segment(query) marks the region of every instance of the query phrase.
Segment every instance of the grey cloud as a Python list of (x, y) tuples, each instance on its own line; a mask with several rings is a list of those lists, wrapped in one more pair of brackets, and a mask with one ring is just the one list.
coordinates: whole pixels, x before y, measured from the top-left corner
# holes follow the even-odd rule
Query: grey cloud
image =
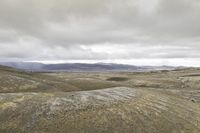
[[(0, 0), (0, 59), (11, 58), (18, 58), (22, 60), (40, 60), (63, 59), (72, 60), (91, 59), (95, 60), (108, 59), (124, 59), (147, 58), (200, 58), (199, 51), (200, 53), (200, 25), (200, 4), (199, 0), (125, 0), (58, 0)], [(105, 48), (105, 50), (97, 50)]]

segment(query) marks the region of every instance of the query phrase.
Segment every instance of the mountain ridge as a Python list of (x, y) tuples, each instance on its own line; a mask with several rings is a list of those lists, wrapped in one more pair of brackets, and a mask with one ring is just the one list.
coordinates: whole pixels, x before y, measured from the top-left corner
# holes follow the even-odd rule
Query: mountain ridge
[(181, 68), (182, 67), (164, 66), (143, 66), (129, 65), (123, 64), (105, 63), (95, 63), (91, 64), (87, 63), (68, 63), (50, 64), (37, 63), (29, 62), (0, 62), (0, 65), (6, 66), (21, 70), (37, 72), (62, 72), (66, 71), (73, 72), (93, 72), (112, 71), (144, 71), (163, 70), (171, 70), (179, 68)]

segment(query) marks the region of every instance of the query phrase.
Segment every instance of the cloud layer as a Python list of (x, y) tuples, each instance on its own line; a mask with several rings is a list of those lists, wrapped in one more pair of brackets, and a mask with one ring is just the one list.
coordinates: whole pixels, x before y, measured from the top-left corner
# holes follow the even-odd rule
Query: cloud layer
[(128, 60), (141, 59), (181, 59), (181, 60), (189, 58), (198, 59), (200, 58), (200, 2), (199, 0), (124, 0), (51, 0), (0, 0), (0, 59), (3, 60), (74, 60), (101, 60), (124, 59)]

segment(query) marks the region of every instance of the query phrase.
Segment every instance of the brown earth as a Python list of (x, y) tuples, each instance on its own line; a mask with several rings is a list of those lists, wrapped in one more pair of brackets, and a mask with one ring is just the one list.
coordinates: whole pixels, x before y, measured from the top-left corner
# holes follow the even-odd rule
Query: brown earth
[(200, 70), (197, 68), (191, 68), (173, 71), (139, 72), (92, 73), (30, 73), (18, 71), (7, 67), (0, 67), (0, 133), (63, 133), (70, 132), (75, 133), (114, 132), (125, 133), (123, 132), (138, 133), (200, 133)]

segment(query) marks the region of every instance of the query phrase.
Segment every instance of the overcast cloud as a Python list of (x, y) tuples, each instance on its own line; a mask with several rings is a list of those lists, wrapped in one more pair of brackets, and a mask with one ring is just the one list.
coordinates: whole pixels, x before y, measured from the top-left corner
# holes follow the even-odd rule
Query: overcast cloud
[(192, 62), (196, 65), (200, 65), (200, 4), (200, 0), (0, 0), (0, 61), (7, 61), (5, 60), (13, 61), (17, 60), (26, 61), (42, 61), (77, 60), (81, 61), (88, 60), (98, 61), (107, 60), (116, 60), (116, 62), (124, 60), (139, 60), (147, 62), (155, 61), (161, 61), (155, 65), (168, 64), (170, 60), (178, 61), (176, 65), (187, 65)]

